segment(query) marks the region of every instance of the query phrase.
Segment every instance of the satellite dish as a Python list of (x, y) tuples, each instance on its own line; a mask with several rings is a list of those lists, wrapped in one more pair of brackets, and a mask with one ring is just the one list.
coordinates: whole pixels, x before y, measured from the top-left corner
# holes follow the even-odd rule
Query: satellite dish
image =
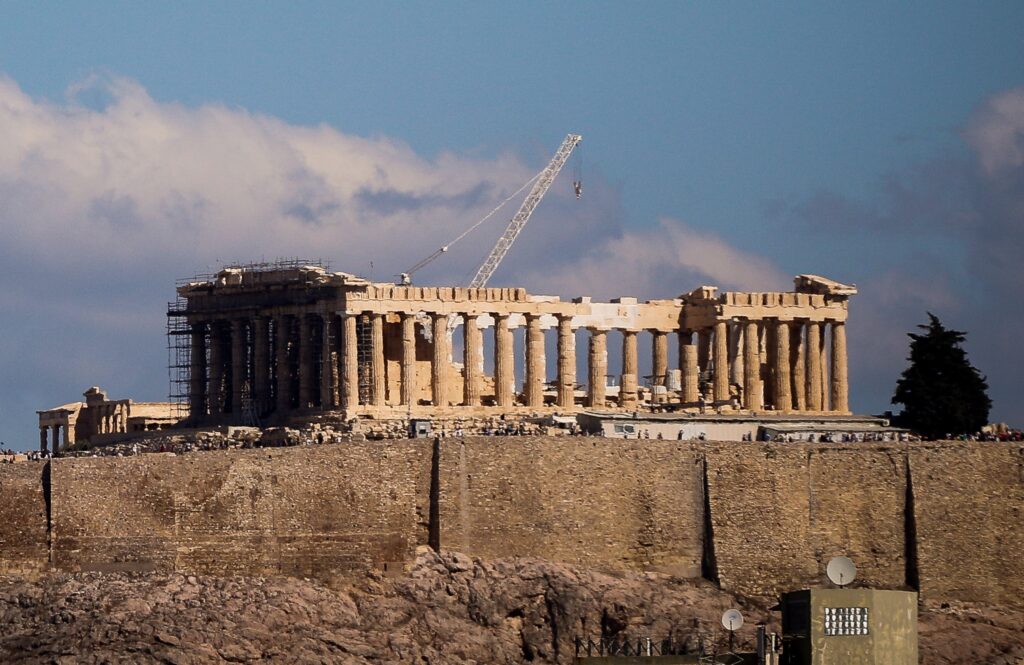
[(729, 631), (736, 631), (742, 626), (744, 621), (742, 613), (735, 609), (729, 609), (724, 612), (721, 618), (722, 625)]
[(843, 556), (832, 557), (827, 565), (826, 572), (829, 579), (835, 584), (842, 587), (851, 583), (856, 579), (856, 567), (852, 560)]

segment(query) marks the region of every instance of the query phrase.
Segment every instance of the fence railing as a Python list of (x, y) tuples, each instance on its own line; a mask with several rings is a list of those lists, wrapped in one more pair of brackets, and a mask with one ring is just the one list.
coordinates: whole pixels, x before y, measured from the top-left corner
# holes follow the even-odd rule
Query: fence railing
[(701, 635), (695, 639), (688, 638), (680, 642), (670, 637), (662, 639), (653, 639), (649, 637), (623, 638), (601, 638), (596, 640), (588, 638), (575, 638), (575, 657), (580, 658), (683, 656), (691, 656), (694, 663), (701, 663), (721, 665), (738, 665), (749, 661), (741, 655), (721, 648), (716, 644), (707, 644)]

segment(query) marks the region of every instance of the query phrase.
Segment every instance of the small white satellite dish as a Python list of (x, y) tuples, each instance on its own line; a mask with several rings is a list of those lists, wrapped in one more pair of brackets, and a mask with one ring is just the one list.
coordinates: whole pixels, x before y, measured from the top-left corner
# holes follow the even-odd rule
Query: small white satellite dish
[(856, 567), (852, 560), (843, 556), (832, 557), (827, 565), (826, 572), (829, 579), (835, 584), (842, 587), (851, 583), (856, 579)]
[(724, 628), (730, 631), (736, 631), (742, 626), (744, 621), (742, 613), (735, 609), (729, 609), (724, 612), (721, 618), (721, 622)]

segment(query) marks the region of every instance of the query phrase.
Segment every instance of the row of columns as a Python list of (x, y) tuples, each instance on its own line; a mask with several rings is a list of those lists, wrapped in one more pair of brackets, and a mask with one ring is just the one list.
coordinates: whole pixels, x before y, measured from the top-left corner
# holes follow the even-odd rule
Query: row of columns
[(127, 428), (127, 423), (123, 413), (117, 404), (108, 405), (104, 404), (99, 406), (89, 407), (96, 410), (95, 421), (95, 433), (99, 434), (116, 433), (126, 432)]
[[(263, 412), (317, 407), (350, 409), (362, 404), (382, 406), (386, 403), (384, 315), (376, 313), (360, 315), (307, 314), (193, 323), (190, 396), (193, 414), (241, 413), (247, 394)], [(780, 411), (848, 411), (845, 327), (842, 322), (764, 320), (716, 321), (711, 327), (680, 334), (679, 362), (682, 379), (678, 399), (685, 404), (711, 401), (722, 406), (733, 402), (735, 388), (743, 408), (757, 411), (769, 406)], [(515, 404), (514, 342), (508, 314), (495, 314), (494, 319), (494, 399), (496, 407), (509, 408)], [(526, 314), (524, 403), (531, 407), (542, 407), (546, 382), (545, 336), (540, 315)], [(432, 339), (430, 391), (433, 405), (448, 406), (451, 347), (448, 313), (429, 315)], [(575, 332), (571, 316), (557, 316), (557, 351), (556, 406), (574, 407), (576, 378)], [(482, 404), (483, 338), (475, 316), (464, 315), (464, 374), (462, 404), (472, 406)], [(400, 313), (399, 405), (412, 405), (417, 396), (416, 313)], [(587, 406), (605, 406), (608, 359), (607, 330), (590, 328), (587, 353)], [(620, 406), (631, 407), (638, 401), (637, 330), (623, 330)], [(655, 402), (668, 401), (668, 332), (652, 330), (652, 366)], [(826, 348), (825, 326), (831, 326), (831, 348)], [(360, 347), (359, 325), (364, 338)]]
[[(260, 412), (284, 412), (297, 408), (352, 408), (360, 403), (357, 315), (305, 314), (283, 315), (194, 322), (191, 327), (190, 402), (192, 415), (240, 414), (249, 398)], [(384, 405), (385, 396), (383, 314), (366, 314), (369, 330), (370, 360), (365, 370), (369, 383), (366, 404)]]
[[(526, 319), (525, 349), (526, 355), (523, 400), (526, 406), (535, 407), (543, 406), (546, 372), (545, 336), (540, 315), (527, 314)], [(512, 407), (515, 399), (514, 351), (513, 334), (509, 326), (509, 315), (494, 315), (494, 400), (497, 407)], [(557, 327), (557, 368), (555, 404), (560, 407), (569, 408), (575, 406), (576, 364), (575, 330), (571, 324), (572, 316), (559, 316)], [(466, 316), (464, 327), (464, 378), (463, 405), (474, 406), (481, 403), (480, 386), (483, 369), (483, 347), (482, 332), (472, 316)], [(586, 403), (591, 406), (603, 406), (606, 399), (607, 353), (607, 331), (591, 328), (588, 344), (588, 386)], [(635, 404), (638, 380), (636, 331), (624, 331), (623, 362), (623, 394), (631, 395)], [(440, 404), (448, 393), (445, 386), (437, 384), (446, 376), (444, 363), (450, 350), (446, 345), (439, 352), (436, 340), (432, 368), (433, 404)], [(668, 362), (667, 332), (655, 332), (654, 356), (655, 374), (666, 375)], [(435, 330), (434, 340), (439, 339)]]
[(70, 429), (70, 425), (65, 425), (58, 424), (50, 426), (40, 426), (40, 453), (45, 454), (49, 452), (54, 454), (60, 451), (62, 447), (66, 447), (71, 443)]
[[(762, 321), (742, 320), (731, 325), (726, 321), (718, 321), (710, 331), (713, 346), (710, 350), (713, 400), (718, 404), (731, 400), (731, 385), (739, 386), (742, 396), (742, 406), (749, 410), (761, 410), (769, 406), (779, 411), (849, 411), (845, 322), (838, 321), (795, 321), (767, 319)], [(687, 334), (683, 336), (680, 355), (684, 379), (683, 402), (692, 401), (698, 391), (693, 379), (706, 364), (701, 361), (701, 348), (707, 346), (708, 336), (699, 331), (697, 350), (692, 349), (692, 336)], [(826, 328), (831, 328), (831, 344), (826, 343)]]

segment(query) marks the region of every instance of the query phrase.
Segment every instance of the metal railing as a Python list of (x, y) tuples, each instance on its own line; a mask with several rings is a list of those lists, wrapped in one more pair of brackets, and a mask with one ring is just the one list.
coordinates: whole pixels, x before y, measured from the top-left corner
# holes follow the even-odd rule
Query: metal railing
[(707, 643), (702, 635), (698, 635), (696, 639), (688, 638), (682, 641), (675, 640), (671, 636), (663, 639), (653, 639), (649, 637), (621, 638), (602, 638), (595, 640), (588, 638), (575, 638), (575, 658), (649, 657), (672, 656), (691, 656), (693, 663), (721, 665), (739, 665), (749, 661), (744, 656), (721, 647), (714, 643)]

